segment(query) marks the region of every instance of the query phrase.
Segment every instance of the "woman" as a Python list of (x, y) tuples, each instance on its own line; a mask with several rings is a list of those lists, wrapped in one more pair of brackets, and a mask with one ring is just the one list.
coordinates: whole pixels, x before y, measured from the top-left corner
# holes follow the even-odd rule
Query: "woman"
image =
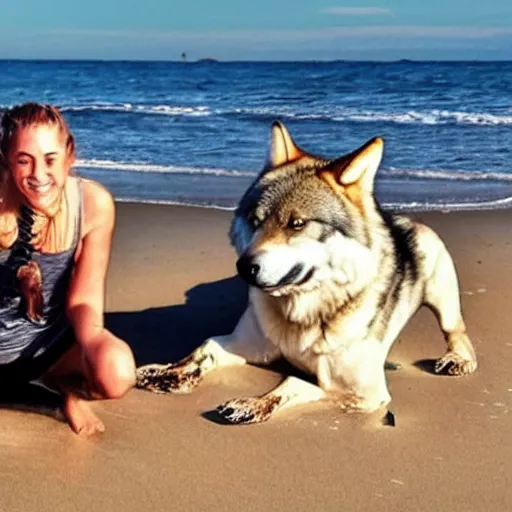
[(60, 112), (50, 105), (27, 103), (5, 111), (1, 121), (0, 146), (0, 380), (5, 383), (14, 382), (20, 384), (39, 379), (61, 392), (64, 398), (63, 411), (75, 433), (87, 435), (104, 430), (103, 424), (93, 413), (86, 400), (92, 398), (106, 399), (122, 397), (135, 384), (135, 365), (132, 353), (127, 344), (105, 329), (103, 319), (106, 272), (110, 255), (115, 212), (112, 196), (99, 184), (69, 174), (75, 159), (74, 139)]

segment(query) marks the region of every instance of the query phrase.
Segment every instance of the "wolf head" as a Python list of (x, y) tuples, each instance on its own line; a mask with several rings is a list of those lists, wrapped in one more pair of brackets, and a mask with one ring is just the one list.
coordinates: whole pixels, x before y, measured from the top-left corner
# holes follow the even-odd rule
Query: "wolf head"
[(373, 193), (374, 177), (382, 157), (383, 143), (380, 138), (374, 138), (353, 152), (332, 161), (306, 152), (293, 141), (283, 124), (275, 122), (272, 127), (270, 148), (264, 169), (242, 198), (236, 211), (231, 227), (230, 236), (239, 256), (237, 267), (238, 273), (248, 284), (276, 296), (307, 292), (328, 281), (337, 283), (356, 293), (372, 275), (372, 269), (376, 269), (374, 246), (376, 242), (372, 225), (379, 224), (380, 214)]

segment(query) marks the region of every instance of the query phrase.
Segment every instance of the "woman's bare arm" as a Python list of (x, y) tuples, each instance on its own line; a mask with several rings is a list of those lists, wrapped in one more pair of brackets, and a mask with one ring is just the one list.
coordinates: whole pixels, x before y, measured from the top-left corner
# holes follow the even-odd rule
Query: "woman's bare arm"
[(115, 221), (115, 211), (113, 198), (107, 190), (95, 182), (83, 180), (84, 216), (82, 239), (78, 247), (76, 264), (69, 290), (67, 309), (68, 317), (73, 328), (78, 342), (85, 348), (101, 337), (104, 327), (105, 284), (107, 271), (110, 258), (112, 239)]

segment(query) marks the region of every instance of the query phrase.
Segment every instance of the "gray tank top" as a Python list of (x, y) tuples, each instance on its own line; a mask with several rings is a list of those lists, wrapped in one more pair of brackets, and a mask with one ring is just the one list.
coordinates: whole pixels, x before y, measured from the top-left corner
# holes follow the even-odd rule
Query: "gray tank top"
[[(42, 253), (35, 250), (31, 258), (40, 265), (43, 282), (44, 312), (44, 323), (36, 324), (30, 321), (20, 309), (20, 297), (16, 297), (5, 303), (0, 305), (0, 365), (41, 355), (44, 351), (62, 336), (70, 327), (66, 314), (66, 304), (70, 281), (74, 263), (75, 252), (80, 239), (82, 218), (82, 189), (79, 178), (75, 178), (78, 189), (78, 210), (75, 215), (75, 221), (73, 241), (70, 249), (56, 253)], [(4, 265), (10, 253), (10, 250), (0, 251), (0, 265)]]

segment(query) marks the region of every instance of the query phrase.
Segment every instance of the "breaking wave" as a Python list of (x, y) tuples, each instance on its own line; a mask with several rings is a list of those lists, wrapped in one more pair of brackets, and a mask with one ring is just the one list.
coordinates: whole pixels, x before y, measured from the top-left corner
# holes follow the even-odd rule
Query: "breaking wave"
[(482, 201), (450, 203), (439, 203), (421, 202), (417, 201), (413, 202), (404, 202), (400, 203), (390, 202), (382, 202), (383, 208), (399, 211), (446, 211), (451, 210), (455, 211), (470, 210), (491, 210), (508, 208), (512, 206), (512, 197), (508, 197), (499, 199), (487, 201)]
[(211, 114), (210, 108), (203, 106), (184, 106), (162, 105), (135, 105), (131, 103), (103, 103), (99, 102), (94, 104), (66, 106), (61, 106), (60, 109), (63, 112), (102, 112), (133, 113), (152, 115), (183, 116), (207, 116)]
[[(162, 165), (143, 162), (121, 162), (109, 160), (91, 159), (93, 160), (77, 160), (76, 165), (77, 169), (96, 169), (110, 171), (118, 171), (196, 175), (207, 175), (223, 177), (255, 177), (257, 172), (246, 170), (241, 170), (203, 167), (194, 167), (171, 165)], [(495, 181), (512, 182), (512, 173), (500, 172), (485, 172), (462, 170), (420, 169), (402, 169), (390, 167), (379, 170), (379, 176), (385, 178), (425, 179), (445, 181)]]
[(335, 106), (328, 108), (316, 109), (310, 106), (307, 111), (303, 111), (299, 108), (279, 105), (274, 107), (245, 107), (215, 108), (203, 105), (197, 106), (169, 105), (164, 104), (154, 105), (140, 105), (129, 103), (118, 103), (99, 102), (90, 104), (61, 106), (62, 112), (84, 112), (127, 113), (148, 115), (197, 117), (202, 116), (231, 116), (278, 117), (284, 119), (304, 120), (311, 119), (339, 122), (360, 122), (364, 123), (381, 122), (400, 124), (433, 125), (508, 126), (512, 126), (512, 112), (503, 114), (484, 112), (469, 112), (433, 109), (429, 110), (413, 110), (390, 112)]
[[(455, 211), (492, 210), (508, 208), (512, 206), (512, 197), (509, 197), (500, 199), (488, 201), (474, 202), (442, 203), (411, 201), (413, 202), (381, 202), (382, 206), (387, 209), (404, 212), (419, 211)], [(205, 204), (176, 200), (148, 199), (143, 199), (135, 197), (124, 197), (115, 199), (120, 202), (169, 205), (193, 207), (232, 211), (236, 209), (236, 205), (228, 206), (217, 205), (209, 203)]]
[(199, 168), (182, 166), (153, 164), (144, 162), (120, 162), (108, 160), (100, 160), (95, 159), (91, 160), (76, 160), (76, 168), (81, 169), (96, 169), (116, 171), (141, 172), (146, 173), (160, 173), (175, 174), (198, 175), (224, 176), (229, 177), (254, 177), (255, 174), (248, 171), (243, 171), (214, 168)]
[(497, 181), (512, 182), (512, 173), (500, 172), (491, 172), (460, 170), (422, 169), (400, 169), (392, 168), (384, 169), (379, 172), (381, 176), (385, 176), (401, 178), (408, 178), (427, 179), (438, 180), (461, 181), (482, 181), (486, 180), (493, 181)]

